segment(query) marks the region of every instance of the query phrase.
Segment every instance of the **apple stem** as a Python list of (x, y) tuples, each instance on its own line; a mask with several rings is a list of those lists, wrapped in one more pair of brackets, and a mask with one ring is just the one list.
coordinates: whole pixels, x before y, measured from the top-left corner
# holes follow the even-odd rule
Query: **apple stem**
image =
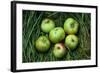
[(60, 49), (60, 47), (57, 47), (57, 49)]
[(74, 42), (74, 39), (72, 39), (72, 42)]
[(71, 27), (74, 28), (74, 24), (72, 22)]
[(48, 20), (44, 23), (49, 23), (49, 20)]

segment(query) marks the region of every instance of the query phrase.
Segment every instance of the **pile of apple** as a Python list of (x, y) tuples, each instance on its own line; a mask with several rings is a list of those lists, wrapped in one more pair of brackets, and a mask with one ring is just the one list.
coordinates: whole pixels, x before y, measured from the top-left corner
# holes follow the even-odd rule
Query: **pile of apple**
[(40, 52), (44, 53), (45, 52), (49, 50), (51, 43), (55, 46), (52, 48), (53, 55), (57, 58), (62, 58), (65, 54), (66, 56), (66, 54), (68, 50), (72, 51), (73, 50), (77, 47), (78, 43), (78, 38), (75, 34), (78, 32), (79, 24), (75, 19), (71, 18), (67, 18), (64, 23), (63, 28), (61, 27), (57, 27), (55, 26), (55, 22), (52, 20), (47, 18), (43, 20), (41, 24), (41, 30), (46, 33), (49, 34), (49, 37), (48, 37), (44, 35), (45, 36), (40, 36), (36, 41), (36, 45), (35, 45), (37, 50)]

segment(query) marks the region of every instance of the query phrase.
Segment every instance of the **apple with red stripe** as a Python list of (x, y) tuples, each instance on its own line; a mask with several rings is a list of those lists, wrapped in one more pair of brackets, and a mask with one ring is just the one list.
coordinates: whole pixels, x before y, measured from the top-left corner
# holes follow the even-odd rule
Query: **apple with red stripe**
[(63, 58), (66, 53), (67, 50), (66, 49), (64, 45), (65, 44), (59, 43), (55, 44), (55, 45), (53, 49), (53, 53), (56, 58)]

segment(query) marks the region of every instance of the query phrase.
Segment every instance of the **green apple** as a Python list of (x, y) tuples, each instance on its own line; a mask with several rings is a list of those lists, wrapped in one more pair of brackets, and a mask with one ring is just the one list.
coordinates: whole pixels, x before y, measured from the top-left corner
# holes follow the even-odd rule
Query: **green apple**
[(78, 37), (75, 35), (68, 35), (65, 39), (65, 45), (69, 50), (73, 50), (77, 47), (78, 43)]
[(42, 31), (47, 33), (51, 31), (55, 26), (55, 24), (53, 20), (47, 18), (43, 20), (41, 24), (41, 27)]
[(50, 42), (48, 38), (45, 36), (40, 36), (36, 41), (36, 49), (40, 52), (47, 52), (45, 51), (49, 50), (50, 46)]
[(55, 44), (55, 45), (53, 49), (53, 55), (57, 58), (62, 58), (66, 53), (66, 49), (62, 43), (59, 43)]
[(76, 34), (78, 32), (79, 24), (76, 20), (72, 18), (69, 18), (65, 20), (64, 25), (64, 31), (68, 34)]
[(64, 39), (65, 37), (65, 33), (62, 27), (57, 27), (53, 29), (52, 29), (49, 34), (49, 37), (52, 43), (57, 43)]

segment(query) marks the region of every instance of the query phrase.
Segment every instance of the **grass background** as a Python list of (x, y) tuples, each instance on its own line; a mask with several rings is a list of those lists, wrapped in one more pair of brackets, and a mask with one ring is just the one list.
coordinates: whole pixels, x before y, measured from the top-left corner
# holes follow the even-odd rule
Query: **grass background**
[[(38, 62), (55, 61), (60, 61), (67, 60), (65, 61), (72, 60), (86, 60), (91, 58), (91, 35), (90, 37), (91, 33), (90, 34), (91, 30), (90, 26), (91, 18), (91, 14), (89, 13), (79, 13), (63, 12), (55, 12), (39, 11), (23, 10), (23, 17), (22, 15), (23, 19), (22, 38), (22, 44), (23, 48), (22, 49), (22, 59), (23, 63), (32, 62)], [(77, 34), (75, 35), (77, 35), (79, 39), (79, 43), (77, 48), (73, 51), (68, 51), (66, 55), (61, 59), (58, 59), (54, 57), (52, 52), (52, 48), (54, 44), (51, 44), (51, 46), (48, 52), (44, 53), (40, 53), (36, 50), (35, 46), (35, 42), (39, 36), (44, 35), (48, 36), (48, 34), (41, 31), (40, 24), (41, 26), (41, 21), (45, 18), (49, 18), (53, 20), (54, 20), (54, 21), (57, 27), (58, 26), (63, 27), (64, 21), (68, 18), (71, 17), (78, 21), (79, 25), (79, 30)]]

